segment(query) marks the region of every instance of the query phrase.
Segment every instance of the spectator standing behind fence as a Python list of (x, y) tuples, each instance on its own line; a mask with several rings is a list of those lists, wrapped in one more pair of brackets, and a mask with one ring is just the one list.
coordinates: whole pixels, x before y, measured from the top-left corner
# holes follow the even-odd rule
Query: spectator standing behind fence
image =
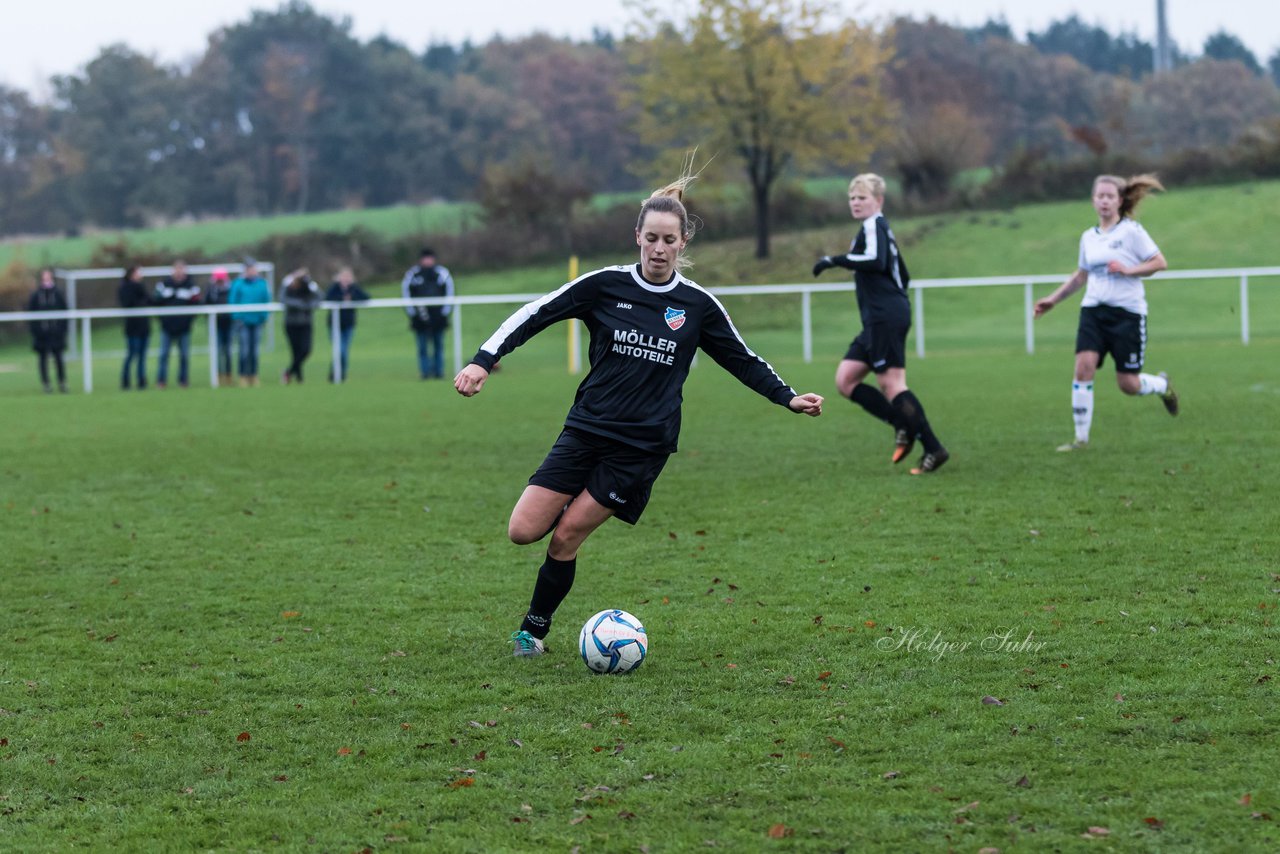
[(310, 278), (306, 268), (301, 268), (286, 275), (281, 283), (279, 301), (285, 306), (284, 319), (285, 329), (291, 352), (291, 363), (282, 375), (282, 381), (286, 384), (303, 381), (303, 364), (312, 351), (313, 337), (313, 313), (324, 297), (318, 285)]
[[(339, 270), (336, 278), (325, 295), (325, 300), (331, 302), (354, 303), (368, 300), (369, 296), (355, 280), (353, 272), (350, 267), (344, 267)], [(356, 325), (356, 309), (352, 307), (345, 307), (338, 310), (338, 321), (339, 325), (341, 378), (344, 382), (349, 374), (349, 352)], [(334, 382), (334, 372), (331, 365), (329, 380)]]
[[(176, 343), (179, 355), (179, 384), (183, 389), (189, 386), (189, 365), (191, 332), (195, 317), (191, 315), (167, 315), (160, 316), (161, 340), (156, 381), (157, 388), (165, 388), (167, 384), (170, 347)], [(169, 307), (189, 306), (200, 303), (202, 290), (188, 273), (185, 261), (176, 260), (171, 274), (156, 285), (152, 301), (158, 306)]]
[[(231, 313), (218, 313), (215, 323), (217, 346), (217, 367), (220, 385), (230, 385), (232, 380), (232, 359), (231, 352), (234, 323)], [(205, 305), (225, 305), (229, 303), (230, 285), (227, 271), (222, 268), (216, 268), (211, 273), (209, 286), (205, 294)]]
[[(136, 363), (136, 387), (141, 390), (146, 388), (146, 353), (151, 327), (151, 317), (144, 315), (133, 315), (125, 318), (124, 327), (127, 349), (121, 377), (121, 389), (128, 390), (131, 384), (130, 369), (132, 364)], [(120, 285), (118, 293), (118, 302), (122, 308), (131, 309), (148, 306), (151, 302), (150, 297), (143, 283), (143, 278), (139, 267), (133, 266), (127, 268)]]
[[(412, 329), (416, 338), (419, 371), (422, 379), (443, 378), (443, 340), (452, 306), (448, 305), (406, 306)], [(449, 297), (454, 296), (454, 283), (448, 269), (438, 264), (433, 249), (423, 247), (418, 265), (407, 271), (402, 283), (402, 296), (407, 299)]]
[[(238, 365), (241, 387), (260, 386), (258, 352), (262, 330), (268, 317), (268, 311), (239, 311), (233, 313), (238, 339)], [(267, 282), (259, 275), (255, 264), (249, 262), (242, 273), (231, 285), (228, 301), (229, 305), (266, 304), (272, 300)]]
[[(28, 321), (32, 339), (32, 348), (38, 355), (39, 372), (45, 393), (52, 393), (53, 389), (48, 372), (48, 360), (54, 360), (59, 391), (65, 394), (68, 390), (65, 377), (65, 367), (62, 354), (67, 345), (68, 319), (57, 319)], [(26, 311), (31, 312), (64, 311), (69, 307), (64, 295), (58, 290), (52, 269), (45, 269), (41, 271), (38, 285), (29, 298)]]

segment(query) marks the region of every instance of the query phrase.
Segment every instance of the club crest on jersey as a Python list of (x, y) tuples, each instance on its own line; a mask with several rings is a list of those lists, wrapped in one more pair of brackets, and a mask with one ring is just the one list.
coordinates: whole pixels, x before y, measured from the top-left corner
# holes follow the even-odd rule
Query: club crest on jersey
[(686, 318), (686, 310), (677, 310), (666, 306), (664, 318), (668, 327), (674, 331), (678, 330), (684, 325)]

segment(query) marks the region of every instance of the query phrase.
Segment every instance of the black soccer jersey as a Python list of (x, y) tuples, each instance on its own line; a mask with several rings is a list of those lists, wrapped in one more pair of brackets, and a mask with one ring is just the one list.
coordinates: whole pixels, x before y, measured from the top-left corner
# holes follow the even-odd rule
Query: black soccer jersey
[(854, 271), (857, 299), (863, 325), (884, 322), (910, 323), (910, 304), (906, 291), (910, 278), (897, 246), (892, 230), (882, 213), (863, 221), (863, 226), (852, 242), (849, 254), (831, 256), (831, 261), (838, 266)]
[(704, 289), (677, 273), (666, 285), (654, 285), (641, 277), (638, 264), (613, 267), (591, 272), (520, 308), (481, 346), (472, 362), (487, 370), (508, 353), (551, 324), (571, 317), (583, 320), (590, 333), (590, 370), (578, 389), (564, 425), (612, 438), (649, 452), (670, 453), (677, 451), (682, 388), (698, 346), (748, 387), (784, 407), (797, 395), (770, 366), (746, 346), (721, 303)]

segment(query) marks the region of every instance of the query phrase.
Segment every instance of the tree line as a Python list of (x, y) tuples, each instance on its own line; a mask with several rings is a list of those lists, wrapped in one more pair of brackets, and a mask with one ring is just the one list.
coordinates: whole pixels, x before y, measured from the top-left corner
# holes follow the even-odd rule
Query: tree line
[(191, 216), (224, 216), (368, 206), (434, 199), (480, 199), (494, 216), (536, 219), (547, 207), (514, 197), (513, 187), (568, 205), (596, 190), (634, 190), (671, 165), (663, 157), (695, 146), (730, 178), (748, 183), (766, 253), (771, 188), (784, 177), (841, 173), (868, 163), (898, 178), (907, 194), (920, 199), (945, 198), (966, 168), (1113, 155), (1146, 158), (1280, 139), (1280, 52), (1263, 63), (1228, 32), (1212, 35), (1196, 58), (1179, 52), (1173, 72), (1151, 74), (1152, 46), (1129, 34), (1111, 34), (1071, 17), (1019, 41), (999, 19), (971, 29), (904, 17), (879, 30), (835, 20), (821, 3), (702, 0), (687, 21), (651, 17), (624, 38), (603, 31), (581, 42), (540, 35), (477, 44), (433, 44), (419, 54), (385, 36), (361, 42), (350, 24), (296, 0), (212, 33), (202, 54), (187, 66), (166, 65), (123, 44), (110, 45), (76, 73), (53, 78), (49, 102), (0, 86), (0, 234), (72, 232), (87, 226), (130, 226)]

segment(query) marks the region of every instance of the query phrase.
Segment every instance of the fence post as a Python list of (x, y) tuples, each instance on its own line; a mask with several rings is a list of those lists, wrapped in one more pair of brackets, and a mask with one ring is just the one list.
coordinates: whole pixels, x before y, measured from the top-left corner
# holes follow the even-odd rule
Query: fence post
[[(73, 275), (67, 275), (67, 297), (68, 307), (74, 311), (77, 307), (77, 296), (76, 277)], [(72, 334), (70, 344), (70, 358), (74, 359), (78, 356), (77, 349), (76, 337)]]
[(1026, 351), (1029, 354), (1034, 354), (1034, 304), (1033, 283), (1029, 281), (1025, 283), (1024, 299), (1025, 317), (1025, 329)]
[(813, 359), (813, 347), (811, 297), (811, 291), (807, 288), (802, 291), (802, 315), (803, 337), (803, 358), (805, 363), (811, 363)]
[(461, 309), (461, 304), (455, 304), (451, 313), (452, 341), (452, 345), (455, 376), (463, 368)]
[(332, 382), (336, 384), (343, 382), (341, 360), (341, 349), (340, 308), (330, 309), (331, 327), (332, 366), (331, 368)]
[(1248, 275), (1242, 275), (1240, 281), (1240, 293), (1241, 311), (1240, 309), (1242, 343), (1248, 346), (1250, 339), (1249, 304), (1248, 297)]
[(211, 313), (207, 315), (209, 332), (210, 378), (211, 388), (219, 388), (218, 376), (218, 365), (219, 359), (217, 329), (217, 322), (219, 315)]
[(93, 390), (91, 344), (91, 321), (89, 317), (83, 317), (81, 321), (82, 327), (82, 359), (84, 390), (88, 394)]
[(921, 358), (925, 357), (925, 323), (923, 299), (924, 290), (918, 286), (913, 288), (915, 297), (915, 323), (916, 345), (917, 356)]

